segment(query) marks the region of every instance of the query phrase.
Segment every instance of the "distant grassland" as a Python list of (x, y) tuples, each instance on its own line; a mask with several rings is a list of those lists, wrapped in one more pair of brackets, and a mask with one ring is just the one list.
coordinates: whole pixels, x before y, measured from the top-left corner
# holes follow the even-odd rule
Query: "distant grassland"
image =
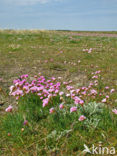
[[(117, 37), (113, 37), (87, 36), (82, 36), (83, 32), (82, 31), (81, 36), (77, 35), (77, 32), (74, 36), (74, 32), (56, 31), (39, 31), (35, 30), (29, 31), (16, 31), (11, 30), (7, 31), (0, 31), (0, 77), (4, 78), (4, 81), (10, 83), (12, 79), (20, 74), (27, 73), (34, 73), (41, 72), (48, 76), (56, 75), (63, 76), (67, 76), (67, 78), (74, 77), (78, 77), (80, 74), (87, 75), (98, 68), (102, 70), (105, 81), (105, 83), (109, 81), (112, 85), (116, 85), (117, 77)], [(93, 48), (91, 55), (83, 51), (83, 49), (88, 49)], [(78, 63), (79, 59), (82, 62)], [(89, 34), (92, 32), (88, 32)]]

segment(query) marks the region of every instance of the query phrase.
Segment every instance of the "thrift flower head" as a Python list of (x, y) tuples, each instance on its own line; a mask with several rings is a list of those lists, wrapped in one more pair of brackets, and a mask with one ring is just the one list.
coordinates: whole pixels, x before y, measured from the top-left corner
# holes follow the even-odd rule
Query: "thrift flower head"
[(70, 109), (70, 113), (75, 112), (77, 111), (77, 107), (71, 107)]
[(89, 85), (89, 86), (93, 86), (93, 85), (92, 81)]
[(110, 93), (113, 93), (115, 90), (116, 89), (111, 89)]
[(85, 91), (80, 94), (85, 95), (86, 95), (86, 91)]
[(11, 136), (11, 133), (8, 133), (8, 136)]
[(110, 96), (106, 95), (106, 98), (109, 99), (109, 97)]
[(99, 96), (102, 96), (102, 93), (99, 93)]
[(93, 89), (91, 91), (91, 95), (97, 95), (97, 91)]
[(107, 101), (105, 97), (102, 101), (103, 103), (107, 103), (105, 102)]
[(61, 91), (59, 94), (61, 96), (65, 93)]
[(113, 109), (112, 112), (117, 115), (117, 109)]
[(80, 91), (80, 89), (76, 89), (76, 90), (77, 95)]
[(79, 97), (75, 96), (74, 99), (75, 104), (80, 104), (81, 99)]
[(28, 76), (28, 74), (24, 74), (26, 75), (21, 75), (21, 79), (29, 77)]
[(9, 107), (4, 110), (7, 112), (12, 112), (13, 107), (10, 105), (9, 106)]
[(107, 86), (104, 88), (108, 90), (109, 88), (109, 86)]
[(87, 118), (83, 115), (81, 115), (78, 120), (81, 121), (85, 120)]
[(96, 71), (95, 74), (100, 74), (101, 73), (100, 69), (99, 71)]
[(55, 61), (51, 58), (50, 61), (51, 62)]
[(10, 87), (10, 94), (11, 94), (15, 87), (13, 85), (11, 86)]
[(80, 100), (79, 104), (83, 105), (84, 103), (84, 101), (82, 100)]
[(64, 107), (63, 103), (62, 105), (61, 103), (59, 106), (60, 109), (63, 109)]
[(25, 120), (24, 123), (24, 125), (28, 125), (28, 120)]
[(66, 94), (66, 97), (70, 97), (70, 94)]
[(43, 100), (43, 107), (47, 106), (49, 102), (49, 99), (47, 98)]
[(51, 114), (55, 112), (55, 109), (54, 108), (50, 108), (49, 113), (50, 111), (50, 115)]
[(94, 79), (98, 79), (98, 77), (99, 76), (95, 75), (91, 78)]
[(53, 82), (54, 81), (57, 79), (54, 77), (51, 78)]

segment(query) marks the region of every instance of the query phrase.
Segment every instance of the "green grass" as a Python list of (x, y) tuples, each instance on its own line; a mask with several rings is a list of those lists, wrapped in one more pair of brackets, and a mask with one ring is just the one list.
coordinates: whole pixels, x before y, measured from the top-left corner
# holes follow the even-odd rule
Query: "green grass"
[[(5, 102), (4, 106), (0, 107), (0, 146), (0, 155), (6, 156), (13, 155), (22, 155), (26, 156), (31, 155), (60, 155), (67, 156), (80, 154), (84, 149), (83, 144), (87, 144), (90, 148), (92, 144), (97, 144), (101, 141), (104, 147), (110, 147), (114, 146), (117, 151), (117, 116), (112, 114), (109, 108), (117, 107), (117, 93), (113, 94), (110, 98), (109, 104), (103, 108), (103, 112), (96, 112), (92, 115), (91, 119), (84, 124), (82, 123), (74, 123), (74, 120), (77, 119), (80, 114), (74, 114), (72, 117), (69, 113), (63, 116), (64, 112), (49, 115), (48, 110), (42, 109), (40, 100), (36, 96), (30, 95), (24, 98), (20, 98), (19, 105), (12, 98), (8, 96), (9, 87), (12, 83), (12, 80), (18, 77), (22, 74), (27, 74), (34, 75), (40, 72), (46, 77), (57, 76), (62, 76), (64, 81), (71, 80), (73, 81), (74, 86), (80, 86), (87, 85), (91, 78), (91, 73), (99, 69), (102, 71), (103, 78), (98, 89), (102, 89), (106, 85), (113, 87), (117, 89), (117, 37), (82, 36), (72, 35), (72, 33), (61, 31), (0, 31), (0, 78), (4, 79), (0, 83), (0, 87), (5, 93), (0, 92), (0, 101)], [(15, 107), (16, 111), (11, 114), (4, 113), (4, 109), (9, 105), (7, 104), (11, 104)], [(85, 48), (94, 48), (91, 54), (82, 51)], [(28, 126), (22, 125), (25, 117), (29, 122)], [(57, 105), (61, 102), (56, 98), (53, 104)], [(90, 116), (91, 110), (87, 110), (85, 116)], [(99, 119), (99, 123), (97, 127), (96, 124), (95, 119)], [(106, 32), (108, 33), (117, 34), (117, 32)], [(67, 103), (72, 103), (68, 99)], [(83, 111), (81, 107), (79, 113)], [(11, 132), (11, 136), (6, 135)], [(79, 59), (81, 62), (77, 63)], [(23, 132), (20, 130), (24, 128)], [(93, 109), (92, 107), (87, 108)]]
[[(18, 111), (13, 113), (7, 114), (4, 116), (1, 122), (1, 139), (2, 145), (1, 143), (1, 148), (6, 148), (2, 152), (2, 154), (8, 154), (12, 153), (12, 150), (17, 150), (17, 154), (20, 155), (24, 150), (30, 155), (32, 155), (34, 149), (38, 155), (52, 155), (52, 153), (57, 154), (61, 153), (64, 155), (75, 155), (80, 154), (83, 149), (83, 145), (86, 144), (89, 146), (92, 144), (97, 144), (101, 140), (104, 145), (109, 147), (116, 146), (116, 141), (111, 143), (110, 140), (110, 134), (116, 138), (116, 129), (117, 123), (116, 116), (112, 114), (106, 106), (93, 102), (85, 105), (84, 109), (80, 106), (78, 107), (78, 111), (72, 114), (69, 113), (64, 110), (62, 110), (51, 115), (48, 112), (48, 108), (41, 108), (41, 102), (37, 96), (33, 95), (28, 95), (28, 96), (21, 98), (19, 101)], [(78, 117), (83, 114), (88, 118), (82, 122), (78, 122)], [(57, 107), (60, 102), (58, 99), (54, 99), (53, 104)], [(24, 119), (28, 119), (28, 125), (23, 125)], [(68, 100), (69, 104), (69, 109), (70, 107), (71, 101)], [(10, 131), (11, 136), (7, 136)], [(21, 131), (23, 127), (25, 131)]]

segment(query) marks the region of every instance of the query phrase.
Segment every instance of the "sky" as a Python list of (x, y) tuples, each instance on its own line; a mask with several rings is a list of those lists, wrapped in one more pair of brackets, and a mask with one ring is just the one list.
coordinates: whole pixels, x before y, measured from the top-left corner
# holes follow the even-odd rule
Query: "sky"
[(117, 31), (117, 0), (0, 0), (0, 29), (32, 29), (63, 30), (77, 30), (84, 31), (82, 30), (95, 31)]

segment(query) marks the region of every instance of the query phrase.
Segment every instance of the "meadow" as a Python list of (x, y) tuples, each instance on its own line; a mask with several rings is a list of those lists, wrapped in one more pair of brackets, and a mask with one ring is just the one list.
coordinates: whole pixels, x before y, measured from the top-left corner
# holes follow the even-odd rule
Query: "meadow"
[(0, 30), (0, 139), (0, 155), (6, 156), (14, 155), (23, 156), (69, 156), (92, 155), (82, 151), (84, 150), (84, 145), (85, 143), (90, 149), (94, 143), (98, 148), (100, 142), (103, 147), (115, 147), (115, 156), (117, 153), (117, 32), (82, 32), (60, 31), (44, 31), (33, 30), (28, 31)]

